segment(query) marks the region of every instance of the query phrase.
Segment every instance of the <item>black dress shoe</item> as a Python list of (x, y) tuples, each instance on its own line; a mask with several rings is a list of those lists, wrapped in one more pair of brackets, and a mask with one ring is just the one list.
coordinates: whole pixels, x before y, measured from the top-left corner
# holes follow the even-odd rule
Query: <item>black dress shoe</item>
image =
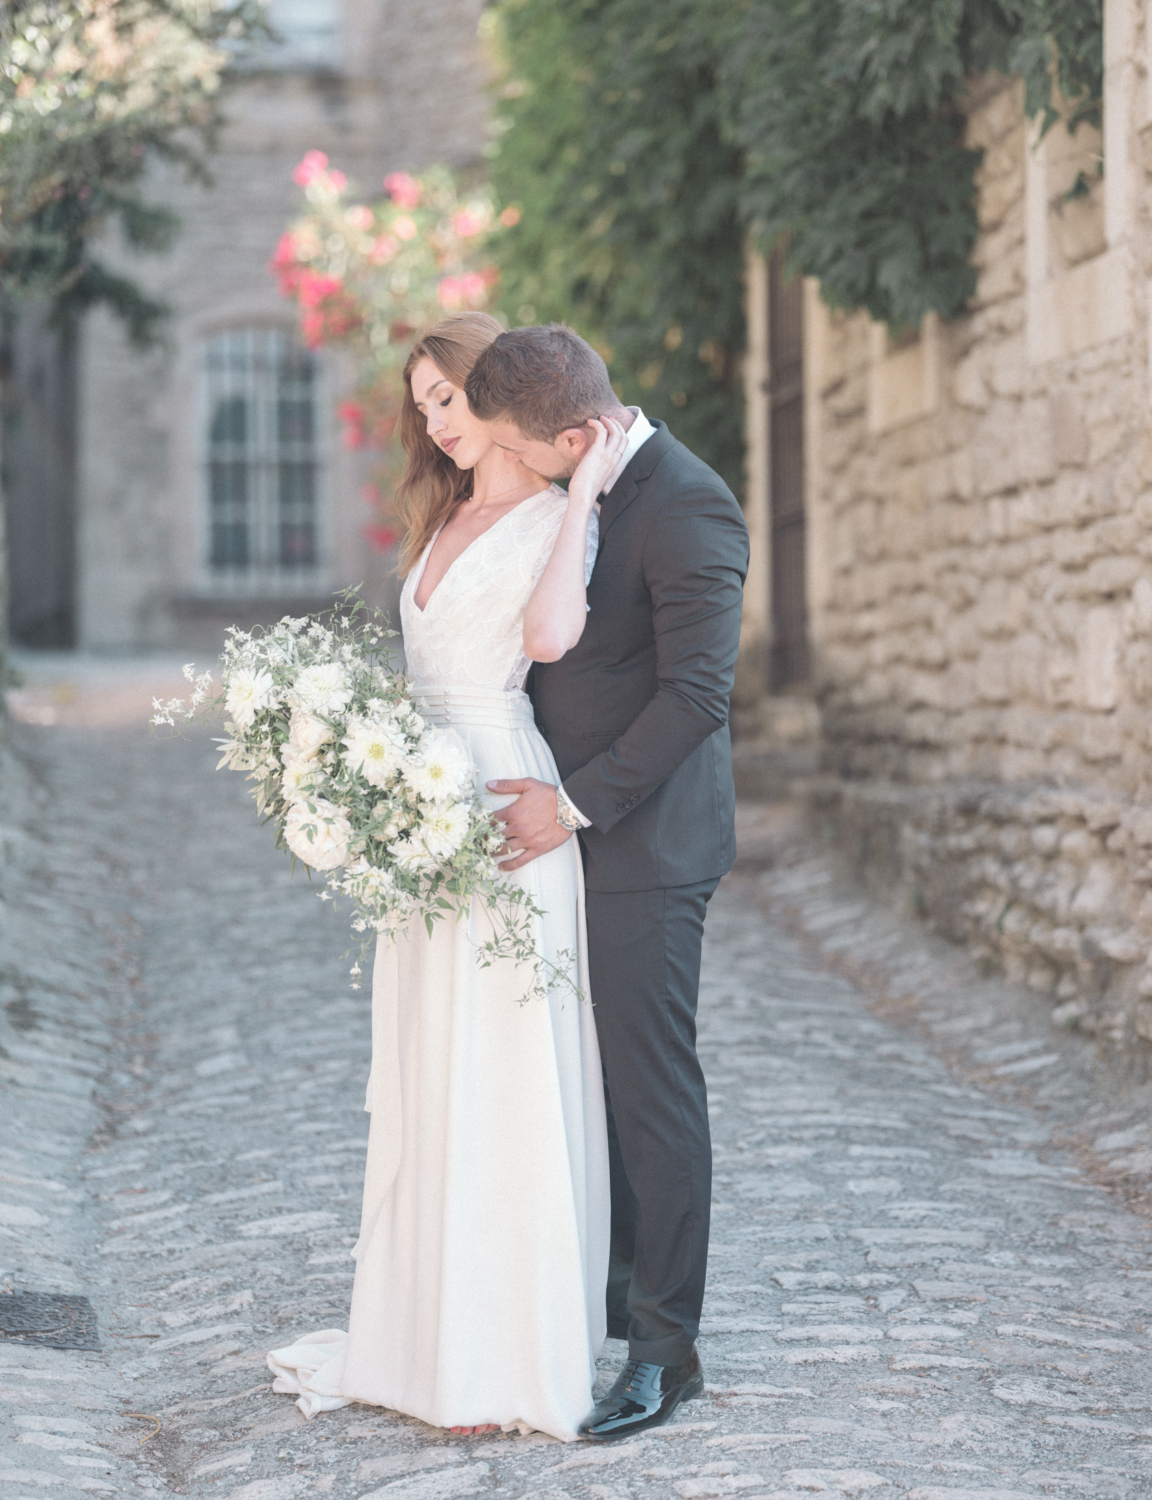
[(580, 1436), (595, 1441), (615, 1440), (666, 1423), (681, 1402), (701, 1396), (704, 1391), (703, 1372), (697, 1352), (694, 1348), (689, 1357), (676, 1367), (635, 1360), (628, 1360), (606, 1398), (596, 1404), (594, 1411), (578, 1428)]

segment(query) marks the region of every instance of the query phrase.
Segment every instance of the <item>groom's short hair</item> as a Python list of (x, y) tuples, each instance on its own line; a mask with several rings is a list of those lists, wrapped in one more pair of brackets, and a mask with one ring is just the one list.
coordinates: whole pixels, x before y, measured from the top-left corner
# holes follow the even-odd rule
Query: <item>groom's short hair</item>
[(570, 327), (557, 323), (551, 325), (522, 327), (501, 334), (483, 350), (466, 379), (465, 389), (471, 411), (483, 421), (506, 420), (514, 422), (526, 437), (551, 443), (562, 430), (582, 426), (589, 418), (620, 409), (621, 402), (613, 390), (603, 358)]

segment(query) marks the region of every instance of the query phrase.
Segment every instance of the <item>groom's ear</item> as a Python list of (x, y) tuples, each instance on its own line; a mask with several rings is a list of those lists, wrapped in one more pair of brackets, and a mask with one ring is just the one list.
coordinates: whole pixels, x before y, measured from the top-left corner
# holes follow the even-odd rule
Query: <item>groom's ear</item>
[(583, 455), (592, 440), (592, 429), (586, 424), (581, 427), (571, 427), (562, 430), (554, 440), (554, 445), (562, 455), (573, 458), (578, 461)]

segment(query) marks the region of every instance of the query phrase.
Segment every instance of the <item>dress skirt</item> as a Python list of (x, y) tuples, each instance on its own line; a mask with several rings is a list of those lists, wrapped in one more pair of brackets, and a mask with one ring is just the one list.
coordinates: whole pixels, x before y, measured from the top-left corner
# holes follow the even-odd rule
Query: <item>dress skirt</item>
[[(373, 974), (373, 1060), (367, 1099), (371, 1120), (360, 1236), (348, 1334), (331, 1329), (270, 1356), (280, 1389), (299, 1390), (305, 1414), (354, 1400), (394, 1409), (438, 1427), (496, 1424), (571, 1439), (590, 1406), (596, 1356), (604, 1339), (609, 1230), (608, 1164), (601, 1065), (588, 989), (581, 862), (575, 837), (513, 874), (545, 916), (534, 920), (540, 955), (566, 977), (546, 998), (525, 999), (535, 975), (507, 959), (482, 967), (477, 951), (491, 934), (491, 916), (478, 900), (460, 922), (449, 916), (429, 936), (421, 919), (393, 939), (379, 938)], [(556, 767), (522, 692), (415, 688), (429, 718), (460, 733), (479, 768), (478, 782), (525, 777), (557, 782)]]

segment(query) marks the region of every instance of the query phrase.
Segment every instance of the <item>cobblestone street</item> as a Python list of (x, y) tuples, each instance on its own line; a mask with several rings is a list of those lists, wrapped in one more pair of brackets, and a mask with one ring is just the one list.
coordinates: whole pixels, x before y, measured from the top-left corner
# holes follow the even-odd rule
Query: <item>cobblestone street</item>
[[(709, 1390), (669, 1426), (617, 1447), (565, 1446), (540, 1436), (460, 1439), (389, 1412), (356, 1406), (304, 1422), (288, 1397), (272, 1394), (264, 1354), (300, 1334), (345, 1324), (367, 1128), (368, 994), (349, 989), (346, 924), (273, 849), (238, 776), (218, 775), (205, 738), (159, 741), (138, 730), (50, 722), (17, 726), (17, 811), (0, 883), (4, 1127), (0, 1148), (0, 1289), (82, 1292), (96, 1307), (102, 1350), (82, 1353), (0, 1340), (1, 1482), (9, 1500), (153, 1492), (236, 1500), (429, 1500), (486, 1493), (551, 1500), (648, 1500), (739, 1495), (758, 1500), (808, 1500), (815, 1494), (918, 1500), (1037, 1500), (1044, 1496), (1146, 1498), (1152, 1488), (1152, 1225), (1084, 1172), (1082, 1157), (1056, 1147), (1045, 1107), (950, 1068), (919, 1032), (876, 1015), (867, 992), (767, 913), (754, 876), (737, 874), (720, 888), (708, 920), (700, 1041), (711, 1092), (716, 1169), (711, 1271), (701, 1348)], [(1009, 1042), (985, 1063), (1005, 1070), (1036, 1054)], [(624, 1348), (609, 1344), (604, 1381)]]

